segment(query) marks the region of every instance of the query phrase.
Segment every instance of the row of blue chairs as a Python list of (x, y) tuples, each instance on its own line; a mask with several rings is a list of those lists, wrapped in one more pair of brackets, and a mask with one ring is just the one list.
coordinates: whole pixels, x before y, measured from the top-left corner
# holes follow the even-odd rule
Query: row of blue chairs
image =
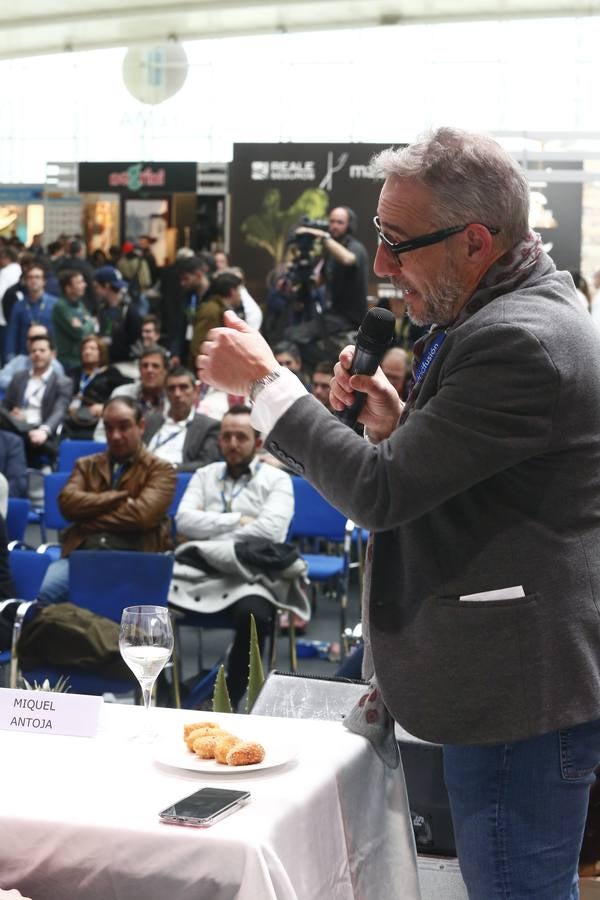
[[(71, 600), (75, 604), (119, 623), (124, 607), (138, 604), (167, 605), (169, 586), (172, 574), (173, 560), (172, 555), (121, 551), (78, 551), (71, 556), (69, 570), (69, 588)], [(22, 673), (29, 682), (36, 680), (40, 683), (47, 678), (53, 685), (61, 675), (69, 678), (71, 690), (78, 693), (101, 694), (108, 692), (122, 694), (132, 692), (136, 681), (101, 677), (95, 673), (73, 668), (45, 666)], [(28, 550), (12, 549), (9, 554), (10, 568), (18, 599), (22, 601), (35, 601), (40, 586), (52, 557), (47, 553)], [(11, 670), (11, 684), (16, 687), (16, 657), (8, 651), (0, 655), (0, 664), (14, 663)], [(24, 604), (23, 616), (32, 604)], [(172, 684), (177, 687), (175, 677)]]
[[(313, 585), (327, 585), (339, 604), (341, 635), (345, 633), (351, 546), (358, 532), (346, 519), (320, 496), (309, 483), (294, 476), (295, 512), (288, 538), (299, 542), (308, 566), (308, 576)], [(57, 472), (44, 476), (45, 515), (45, 527), (60, 530), (68, 525), (58, 506), (58, 496), (69, 476), (76, 460), (83, 455), (103, 451), (105, 445), (87, 441), (63, 441)], [(8, 521), (10, 539), (23, 540), (27, 519), (27, 501), (10, 501)], [(176, 492), (168, 512), (174, 518), (177, 508), (191, 477), (191, 473), (178, 473)], [(186, 616), (184, 624), (200, 627), (217, 627), (214, 617), (194, 614)], [(293, 671), (297, 668), (294, 628), (290, 622), (290, 663)], [(331, 553), (329, 545), (325, 551), (314, 552), (322, 541), (338, 546), (338, 553)], [(136, 554), (136, 571), (142, 561)], [(313, 551), (307, 550), (312, 541)], [(81, 559), (81, 552), (73, 556)]]

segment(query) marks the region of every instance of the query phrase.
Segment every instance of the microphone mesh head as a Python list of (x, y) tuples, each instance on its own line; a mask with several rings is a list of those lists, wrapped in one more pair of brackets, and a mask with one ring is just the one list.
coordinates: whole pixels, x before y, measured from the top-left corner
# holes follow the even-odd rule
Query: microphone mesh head
[(393, 336), (395, 323), (395, 317), (390, 311), (384, 308), (376, 307), (368, 311), (360, 327), (360, 332), (371, 341), (376, 344), (385, 345), (390, 342)]

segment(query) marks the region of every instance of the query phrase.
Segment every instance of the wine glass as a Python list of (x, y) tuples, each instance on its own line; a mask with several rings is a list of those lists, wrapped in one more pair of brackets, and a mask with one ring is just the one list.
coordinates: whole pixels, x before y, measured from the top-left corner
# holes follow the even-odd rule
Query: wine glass
[(164, 667), (172, 653), (174, 644), (172, 627), (168, 608), (163, 606), (139, 605), (123, 609), (120, 629), (119, 644), (121, 655), (140, 683), (145, 710), (144, 725), (138, 739), (150, 742), (154, 737), (150, 730), (150, 708), (152, 691), (157, 677)]

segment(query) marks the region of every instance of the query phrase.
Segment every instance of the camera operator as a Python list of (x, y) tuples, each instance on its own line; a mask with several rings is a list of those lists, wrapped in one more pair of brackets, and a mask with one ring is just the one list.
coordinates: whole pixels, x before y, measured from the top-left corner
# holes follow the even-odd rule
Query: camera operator
[[(329, 214), (328, 231), (301, 225), (296, 231), (296, 235), (307, 233), (322, 240), (325, 259), (323, 269), (327, 298), (328, 328), (329, 332), (354, 330), (358, 328), (367, 311), (368, 275), (368, 259), (366, 249), (353, 235), (357, 218), (350, 207), (335, 207)], [(331, 327), (336, 325), (335, 319), (339, 319), (339, 327)]]
[[(299, 344), (304, 364), (313, 365), (319, 359), (335, 351), (336, 336), (356, 331), (367, 310), (368, 265), (366, 248), (353, 235), (356, 219), (355, 214), (347, 207), (339, 207), (332, 210), (327, 223), (307, 221), (294, 230), (292, 241), (299, 249), (299, 259), (295, 265), (295, 279), (314, 303), (309, 320), (287, 327), (283, 334), (284, 338)], [(318, 238), (322, 243), (322, 255), (313, 256), (313, 244)], [(317, 291), (314, 287), (314, 279), (317, 272), (322, 280), (322, 287)], [(323, 310), (319, 296), (322, 292), (326, 296)]]

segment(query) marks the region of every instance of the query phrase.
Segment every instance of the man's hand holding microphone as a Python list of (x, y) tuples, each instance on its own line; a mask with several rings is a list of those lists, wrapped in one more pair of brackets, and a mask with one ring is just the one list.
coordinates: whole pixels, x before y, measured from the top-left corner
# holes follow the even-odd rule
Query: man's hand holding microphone
[[(376, 443), (388, 437), (397, 425), (403, 406), (395, 390), (377, 364), (390, 344), (386, 329), (390, 327), (383, 310), (376, 309), (367, 314), (357, 337), (357, 347), (350, 345), (342, 350), (330, 384), (330, 403), (347, 425), (357, 421), (367, 428), (370, 440)], [(225, 326), (211, 330), (201, 348), (197, 363), (202, 382), (229, 393), (247, 395), (252, 384), (280, 368), (271, 349), (260, 333), (253, 330), (230, 309), (224, 315)], [(362, 402), (357, 404), (356, 392), (363, 394)]]

